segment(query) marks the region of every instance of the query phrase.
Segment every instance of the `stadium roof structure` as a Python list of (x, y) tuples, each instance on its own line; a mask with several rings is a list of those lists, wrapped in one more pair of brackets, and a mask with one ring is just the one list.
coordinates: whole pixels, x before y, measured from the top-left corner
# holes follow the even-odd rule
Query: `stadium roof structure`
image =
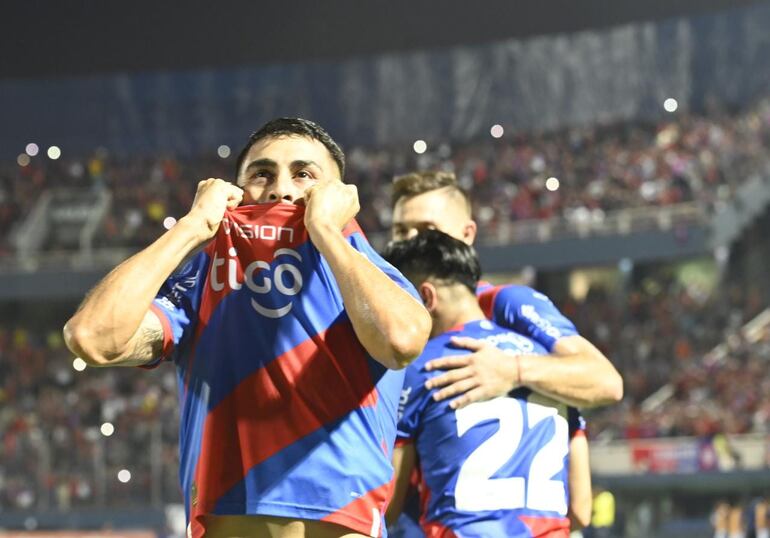
[(193, 0), (170, 2), (151, 0), (118, 1), (60, 0), (14, 0), (3, 3), (0, 19), (0, 78), (50, 77), (133, 71), (149, 71), (282, 63), (373, 54), (383, 52), (482, 43), (507, 38), (576, 31), (628, 23), (634, 21), (660, 19), (751, 4), (753, 0), (648, 0), (635, 2), (614, 0), (486, 0), (475, 2), (464, 0), (297, 0), (290, 2), (263, 2), (251, 0)]

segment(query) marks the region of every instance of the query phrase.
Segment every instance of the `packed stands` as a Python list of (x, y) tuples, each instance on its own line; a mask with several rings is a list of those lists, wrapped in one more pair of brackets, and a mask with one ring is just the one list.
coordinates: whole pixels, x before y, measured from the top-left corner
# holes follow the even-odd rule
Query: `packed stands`
[[(375, 151), (362, 148), (349, 148), (347, 180), (358, 185), (364, 209), (358, 217), (366, 232), (386, 231), (390, 221), (390, 182), (393, 175), (417, 168), (440, 168), (454, 171), (473, 196), (476, 216), (483, 230), (492, 232), (502, 224), (513, 221), (562, 217), (573, 223), (601, 222), (609, 212), (627, 208), (668, 206), (695, 201), (712, 210), (731, 198), (737, 186), (751, 174), (765, 170), (770, 162), (770, 99), (764, 98), (745, 110), (730, 113), (714, 105), (704, 116), (681, 115), (656, 125), (633, 122), (563, 130), (551, 133), (520, 133), (463, 144), (433, 143), (423, 155), (401, 149)], [(180, 160), (171, 155), (124, 158), (101, 148), (83, 159), (64, 155), (60, 160), (20, 156), (20, 163), (0, 163), (0, 255), (14, 251), (8, 234), (25, 218), (45, 189), (73, 188), (110, 191), (112, 197), (111, 208), (98, 235), (97, 246), (142, 246), (161, 234), (166, 216), (180, 218), (190, 206), (197, 181), (210, 177), (234, 177), (234, 151), (227, 149), (225, 159), (213, 153), (193, 160)]]

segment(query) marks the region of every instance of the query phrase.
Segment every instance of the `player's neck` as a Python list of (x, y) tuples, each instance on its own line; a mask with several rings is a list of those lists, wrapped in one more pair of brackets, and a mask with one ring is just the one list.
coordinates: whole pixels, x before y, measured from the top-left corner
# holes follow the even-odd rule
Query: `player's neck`
[(445, 301), (432, 313), (433, 323), (431, 337), (437, 336), (456, 326), (485, 319), (483, 312), (479, 306), (475, 295), (469, 295), (467, 297), (457, 298), (451, 302)]

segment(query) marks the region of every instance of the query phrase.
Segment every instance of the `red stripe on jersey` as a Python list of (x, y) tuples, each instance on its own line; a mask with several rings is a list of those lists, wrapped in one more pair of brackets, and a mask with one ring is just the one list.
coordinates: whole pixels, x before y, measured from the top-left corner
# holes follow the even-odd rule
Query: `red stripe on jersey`
[(338, 524), (375, 538), (382, 536), (382, 519), (392, 492), (392, 482), (387, 483), (368, 492), (337, 511), (325, 516), (320, 520), (331, 523)]
[(480, 306), (484, 314), (487, 319), (492, 319), (494, 311), (494, 303), (497, 295), (504, 286), (496, 286), (477, 293), (477, 298)]
[(161, 356), (159, 359), (154, 359), (149, 364), (138, 365), (139, 368), (150, 370), (155, 368), (170, 356), (174, 348), (173, 333), (169, 320), (165, 312), (154, 304), (150, 304), (150, 309), (156, 316), (161, 324), (163, 333), (163, 344)]
[(150, 304), (150, 309), (158, 318), (162, 326), (163, 332), (163, 343), (162, 356), (164, 360), (169, 357), (173, 351), (174, 345), (174, 337), (172, 328), (165, 312), (160, 308), (154, 304)]
[(220, 497), (243, 479), (250, 469), (303, 437), (361, 407), (376, 406), (377, 392), (369, 368), (369, 360), (349, 321), (336, 324), (275, 359), (246, 378), (208, 414), (205, 420), (196, 472), (197, 502), (192, 508), (193, 527), (201, 527), (199, 518), (213, 508)]
[(530, 530), (532, 538), (569, 538), (570, 532), (570, 524), (567, 518), (544, 517), (536, 516), (519, 516), (519, 518)]
[(354, 234), (354, 233), (358, 233), (365, 239), (367, 239), (363, 231), (358, 224), (356, 220), (351, 220), (344, 228), (342, 232), (346, 238)]

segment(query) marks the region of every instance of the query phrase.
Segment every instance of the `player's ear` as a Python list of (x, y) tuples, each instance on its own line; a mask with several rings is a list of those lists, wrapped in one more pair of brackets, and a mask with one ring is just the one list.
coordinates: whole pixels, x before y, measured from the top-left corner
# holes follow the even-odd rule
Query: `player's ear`
[(468, 220), (463, 228), (463, 240), (466, 244), (471, 245), (474, 243), (477, 233), (477, 226), (476, 222), (472, 220)]
[(434, 285), (427, 281), (426, 281), (419, 285), (418, 290), (421, 298), (426, 309), (431, 313), (436, 309), (438, 300), (437, 291)]

